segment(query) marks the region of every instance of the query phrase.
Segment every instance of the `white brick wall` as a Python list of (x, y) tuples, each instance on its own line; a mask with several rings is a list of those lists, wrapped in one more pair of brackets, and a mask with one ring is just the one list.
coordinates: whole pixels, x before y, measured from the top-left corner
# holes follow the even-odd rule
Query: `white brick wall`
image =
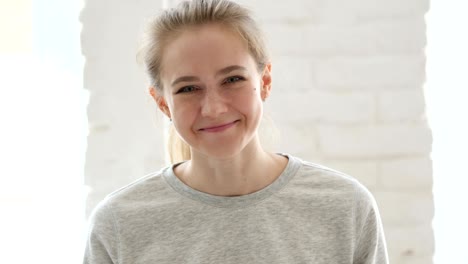
[(427, 264), (432, 262), (430, 257), (434, 251), (434, 238), (432, 232), (430, 232), (431, 226), (426, 224), (416, 227), (410, 227), (388, 228), (387, 230), (387, 240), (394, 242), (390, 248), (389, 253), (392, 257), (393, 255), (392, 263), (396, 263), (400, 264), (405, 263), (412, 264), (416, 263)]
[(144, 72), (136, 63), (137, 43), (145, 20), (163, 7), (161, 1), (125, 1), (104, 0), (100, 1), (87, 1), (80, 18), (83, 24), (82, 37), (82, 51), (86, 61), (84, 72), (84, 87), (90, 91), (90, 102), (88, 108), (89, 131), (85, 173), (85, 184), (89, 186), (90, 191), (87, 204), (87, 213), (108, 193), (130, 182), (143, 175), (159, 168), (164, 165), (164, 155), (162, 122), (152, 101), (148, 96)]
[(430, 152), (431, 140), (431, 136), (427, 127), (425, 124), (381, 124), (375, 125), (357, 125), (353, 126), (331, 125), (318, 125), (318, 133), (319, 141), (323, 155), (328, 157), (351, 158), (374, 158), (385, 157), (392, 158), (402, 156), (408, 156), (423, 155)]
[(416, 122), (425, 119), (425, 103), (422, 89), (416, 89), (412, 90), (397, 91), (387, 92), (383, 91), (378, 94), (377, 100), (378, 108), (377, 110), (379, 121), (384, 122)]
[(420, 156), (415, 158), (408, 158), (390, 159), (379, 162), (379, 173), (378, 171), (380, 185), (382, 189), (390, 190), (411, 191), (423, 190), (430, 191), (433, 183), (431, 175), (433, 174), (432, 167), (432, 163), (429, 157)]
[[(276, 151), (287, 152), (343, 171), (357, 178), (373, 192), (379, 205), (386, 232), (391, 262), (398, 264), (432, 263), (434, 242), (431, 224), (434, 212), (432, 192), (432, 165), (429, 157), (433, 137), (426, 123), (424, 96), (422, 86), (425, 81), (425, 50), (426, 38), (424, 16), (429, 7), (429, 0), (293, 0), (287, 1), (243, 0), (238, 2), (245, 4), (255, 12), (266, 32), (273, 59), (273, 95), (265, 102), (266, 112), (274, 121), (282, 137)], [(103, 195), (163, 165), (164, 155), (161, 122), (155, 113), (156, 109), (146, 93), (146, 85), (142, 70), (135, 65), (136, 41), (144, 19), (166, 5), (171, 6), (180, 0), (150, 1), (128, 1), (105, 0), (101, 1), (88, 1), (82, 16), (83, 26), (82, 45), (86, 60), (85, 85), (91, 92), (89, 111), (90, 131), (86, 171), (86, 183), (92, 188), (87, 208), (91, 208)]]
[(319, 88), (325, 88), (328, 86), (346, 86), (357, 87), (368, 86), (372, 87), (381, 86), (412, 87), (417, 87), (421, 85), (424, 80), (424, 58), (422, 54), (416, 53), (417, 54), (401, 55), (403, 54), (393, 55), (387, 54), (366, 56), (364, 55), (358, 56), (352, 55), (335, 57), (328, 59), (323, 59), (317, 68), (316, 76), (317, 82)]

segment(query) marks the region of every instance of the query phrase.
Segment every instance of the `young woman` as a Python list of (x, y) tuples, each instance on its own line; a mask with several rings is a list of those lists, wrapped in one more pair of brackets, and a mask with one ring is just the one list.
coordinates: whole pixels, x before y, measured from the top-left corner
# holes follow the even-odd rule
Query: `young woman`
[(353, 178), (333, 170), (307, 162), (288, 154), (269, 153), (262, 148), (257, 131), (262, 114), (263, 102), (269, 98), (272, 86), (271, 66), (260, 30), (246, 9), (233, 2), (225, 0), (194, 0), (181, 3), (177, 8), (164, 11), (151, 25), (144, 57), (151, 81), (150, 93), (161, 111), (170, 119), (183, 147), (172, 149), (172, 157), (179, 153), (182, 161), (149, 175), (109, 195), (95, 210), (92, 216), (84, 263), (269, 263), (312, 263), (316, 264), (345, 263), (388, 263), (384, 236), (378, 210), (371, 194)]

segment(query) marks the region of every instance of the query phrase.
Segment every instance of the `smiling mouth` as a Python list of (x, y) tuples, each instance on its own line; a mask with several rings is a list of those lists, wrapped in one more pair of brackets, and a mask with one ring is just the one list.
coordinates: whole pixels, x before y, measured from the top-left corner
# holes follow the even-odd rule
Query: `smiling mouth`
[(239, 120), (235, 120), (235, 121), (228, 123), (220, 125), (212, 126), (213, 127), (208, 127), (200, 129), (200, 131), (207, 132), (220, 132), (225, 130), (235, 125)]

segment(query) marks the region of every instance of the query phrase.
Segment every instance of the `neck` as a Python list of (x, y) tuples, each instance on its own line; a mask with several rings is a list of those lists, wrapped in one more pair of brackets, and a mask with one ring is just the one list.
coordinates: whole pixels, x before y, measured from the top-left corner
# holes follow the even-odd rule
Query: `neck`
[(175, 173), (184, 183), (197, 190), (219, 196), (236, 196), (248, 194), (262, 189), (273, 182), (281, 173), (284, 169), (288, 160), (284, 157), (264, 151), (256, 141), (251, 146), (247, 146), (241, 153), (225, 159), (218, 159), (194, 152), (192, 154), (192, 159), (180, 166), (176, 167)]

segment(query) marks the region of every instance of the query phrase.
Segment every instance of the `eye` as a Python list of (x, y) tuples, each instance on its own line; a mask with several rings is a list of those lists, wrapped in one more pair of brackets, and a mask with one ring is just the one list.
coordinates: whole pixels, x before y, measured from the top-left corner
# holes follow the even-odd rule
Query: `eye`
[(193, 92), (197, 90), (197, 87), (195, 86), (186, 86), (184, 87), (183, 87), (178, 90), (177, 90), (176, 94), (182, 93), (186, 93)]
[(232, 77), (227, 77), (229, 78), (225, 79), (224, 83), (228, 83), (226, 84), (238, 82), (246, 79), (240, 76), (230, 76)]

